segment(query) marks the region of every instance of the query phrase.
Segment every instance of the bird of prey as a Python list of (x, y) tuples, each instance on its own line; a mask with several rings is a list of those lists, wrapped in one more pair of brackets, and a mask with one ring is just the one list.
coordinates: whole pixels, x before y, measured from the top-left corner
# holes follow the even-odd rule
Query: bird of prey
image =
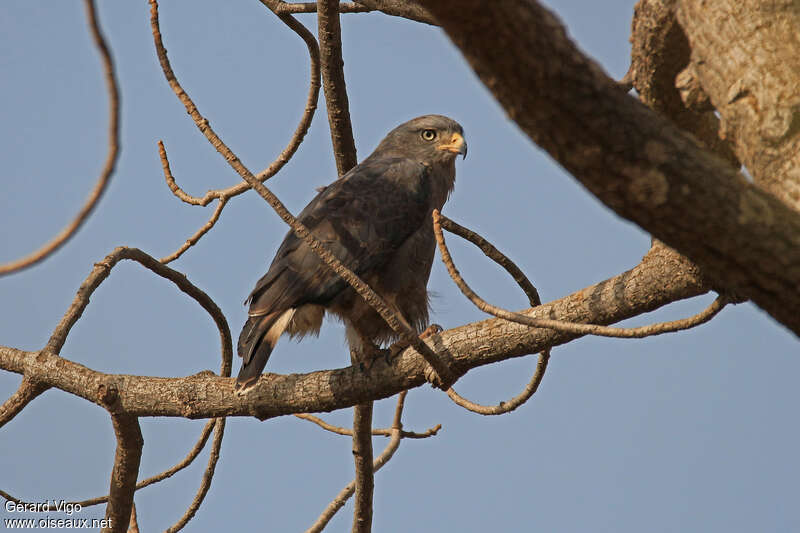
[[(431, 215), (433, 209), (441, 209), (454, 187), (456, 155), (466, 156), (467, 150), (462, 127), (452, 119), (439, 115), (425, 115), (406, 122), (389, 132), (370, 156), (320, 192), (300, 213), (298, 220), (342, 262), (381, 296), (391, 309), (419, 332), (428, 323), (428, 296), (426, 287), (434, 258), (435, 246)], [(395, 334), (377, 312), (290, 230), (279, 247), (267, 272), (258, 282), (249, 297), (249, 315), (238, 340), (238, 352), (243, 362), (234, 387), (241, 394), (255, 384), (279, 338), (285, 332), (297, 338), (310, 333), (318, 334), (325, 311), (344, 321), (351, 351), (365, 361), (378, 350), (378, 345), (396, 339)]]

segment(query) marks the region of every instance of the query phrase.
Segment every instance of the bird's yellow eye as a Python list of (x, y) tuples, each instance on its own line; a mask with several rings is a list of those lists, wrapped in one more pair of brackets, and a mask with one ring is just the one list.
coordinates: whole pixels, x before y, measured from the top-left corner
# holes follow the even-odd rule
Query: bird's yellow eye
[(429, 141), (433, 141), (436, 137), (437, 135), (435, 130), (431, 129), (426, 129), (421, 132), (421, 136), (424, 140)]

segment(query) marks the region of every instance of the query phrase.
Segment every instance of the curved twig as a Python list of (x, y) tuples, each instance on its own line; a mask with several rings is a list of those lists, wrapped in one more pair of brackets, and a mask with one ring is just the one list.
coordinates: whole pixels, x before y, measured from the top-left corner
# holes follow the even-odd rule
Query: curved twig
[(547, 328), (563, 332), (584, 335), (592, 335), (619, 338), (641, 338), (688, 329), (709, 321), (730, 301), (727, 296), (721, 295), (704, 310), (694, 316), (683, 319), (633, 328), (618, 328), (591, 324), (575, 323), (549, 319), (535, 318), (522, 314), (509, 311), (492, 305), (483, 300), (466, 284), (453, 262), (445, 242), (440, 222), (440, 213), (434, 209), (433, 216), (434, 231), (442, 258), (451, 277), (465, 296), (477, 307), (483, 311), (502, 319), (537, 328)]
[[(199, 454), (205, 446), (217, 419), (211, 419), (205, 424), (201, 435), (193, 447), (184, 459), (172, 467), (160, 473), (141, 481), (136, 484), (136, 491), (170, 477), (190, 465)], [(74, 505), (78, 505), (83, 508), (103, 503), (108, 500), (108, 495), (103, 496), (76, 502), (68, 502)]]
[[(490, 258), (499, 264), (511, 275), (528, 297), (531, 307), (541, 305), (541, 301), (536, 289), (518, 266), (489, 242), (477, 233), (462, 226), (438, 212), (438, 223), (445, 229), (468, 240), (477, 246)], [(549, 348), (540, 353), (535, 372), (526, 386), (521, 393), (510, 400), (490, 407), (475, 403), (459, 395), (452, 387), (446, 391), (449, 398), (458, 405), (478, 414), (489, 415), (505, 414), (514, 410), (529, 400), (538, 389), (545, 373), (550, 356)]]
[(462, 397), (451, 387), (447, 392), (448, 397), (456, 404), (470, 411), (484, 415), (498, 415), (507, 413), (514, 410), (529, 400), (537, 390), (544, 376), (550, 356), (550, 348), (540, 353), (535, 372), (529, 382), (520, 394), (505, 402), (501, 402), (497, 405), (487, 406), (475, 403)]
[(437, 211), (438, 221), (441, 227), (471, 242), (480, 248), (484, 253), (488, 257), (500, 265), (510, 274), (527, 296), (532, 307), (541, 305), (541, 301), (537, 290), (520, 268), (509, 258), (488, 241), (477, 233), (462, 226)]
[(226, 419), (217, 417), (214, 421), (214, 437), (208, 462), (199, 488), (195, 496), (188, 509), (176, 524), (167, 529), (167, 533), (175, 533), (181, 529), (192, 519), (202, 503), (209, 489), (219, 457)]
[[(352, 429), (342, 427), (333, 425), (325, 421), (320, 418), (307, 413), (293, 414), (296, 417), (313, 423), (324, 429), (333, 433), (345, 436), (352, 436)], [(435, 436), (442, 427), (441, 423), (421, 433), (403, 430), (401, 433), (401, 438), (421, 439)], [(390, 437), (393, 430), (389, 428), (372, 428), (372, 436), (383, 436)]]
[[(392, 428), (392, 433), (390, 441), (384, 450), (373, 462), (373, 471), (377, 472), (387, 462), (391, 459), (399, 446), (402, 439), (402, 428), (401, 419), (404, 406), (404, 402), (407, 391), (403, 391), (399, 393)], [(355, 480), (344, 487), (334, 499), (325, 509), (314, 524), (306, 530), (306, 533), (317, 533), (323, 530), (335, 514), (343, 507), (346, 502), (355, 493)]]
[[(310, 76), (309, 89), (303, 114), (295, 130), (286, 147), (266, 169), (255, 176), (261, 182), (270, 178), (283, 168), (296, 152), (308, 131), (316, 111), (321, 83), (319, 46), (314, 36), (309, 30), (290, 15), (277, 13), (280, 20), (301, 37), (306, 44), (310, 60)], [(206, 206), (216, 199), (219, 203), (209, 220), (177, 250), (161, 260), (166, 264), (176, 259), (197, 242), (215, 225), (228, 200), (245, 192), (251, 188), (245, 181), (227, 188), (208, 191), (203, 197), (191, 196), (178, 186), (171, 171), (169, 161), (162, 141), (159, 141), (159, 153), (166, 182), (173, 194), (183, 201), (192, 205)]]
[(169, 84), (201, 132), (239, 175), (261, 196), (270, 204), (276, 212), (309, 247), (327, 265), (356, 290), (381, 316), (400, 337), (407, 340), (425, 359), (437, 375), (432, 380), (438, 387), (446, 389), (455, 379), (448, 366), (417, 335), (402, 319), (392, 312), (382, 299), (366, 284), (344, 265), (292, 215), (280, 200), (252, 174), (212, 129), (208, 121), (200, 113), (192, 100), (179, 83), (171, 67), (162, 41), (158, 17), (158, 5), (156, 0), (150, 0), (151, 8), (151, 24), (154, 42), (162, 69)]
[(104, 75), (109, 96), (109, 147), (107, 157), (97, 182), (74, 219), (65, 227), (50, 241), (37, 250), (26, 256), (0, 266), (0, 276), (9, 274), (31, 266), (43, 260), (65, 244), (79, 229), (95, 208), (106, 189), (115, 168), (119, 153), (120, 113), (120, 95), (111, 53), (103, 35), (96, 14), (94, 0), (85, 0), (85, 4), (88, 22), (95, 45), (100, 54), (104, 70)]
[[(195, 286), (182, 274), (166, 266), (139, 249), (122, 247), (118, 247), (94, 266), (93, 270), (78, 290), (74, 300), (55, 330), (44, 351), (59, 352), (71, 329), (80, 317), (88, 304), (93, 293), (108, 276), (115, 265), (121, 260), (126, 259), (136, 261), (156, 274), (170, 280), (182, 291), (199, 303), (209, 314), (215, 322), (220, 334), (221, 346), (221, 360), (220, 376), (230, 377), (232, 366), (232, 343), (230, 331), (225, 318), (218, 306), (205, 292)], [(207, 422), (198, 440), (190, 452), (180, 463), (161, 473), (135, 484), (134, 490), (140, 489), (170, 477), (190, 464), (196, 458), (207, 442), (212, 427), (216, 430), (208, 467), (195, 500), (185, 516), (187, 522), (193, 515), (208, 490), (218, 456), (224, 428), (224, 419), (216, 418)], [(78, 502), (73, 502), (85, 507), (102, 503), (110, 500), (108, 495)], [(1, 495), (13, 501), (20, 501), (2, 491)]]
[(229, 197), (222, 197), (208, 221), (200, 228), (173, 253), (160, 259), (160, 263), (167, 264), (177, 259), (186, 251), (200, 240), (216, 223), (219, 219), (223, 209), (227, 203)]
[(91, 295), (110, 274), (114, 266), (121, 260), (125, 259), (135, 261), (156, 274), (173, 282), (178, 288), (196, 301), (205, 309), (214, 321), (220, 333), (222, 360), (220, 375), (226, 377), (230, 376), (232, 364), (232, 339), (227, 322), (222, 312), (216, 304), (206, 293), (190, 282), (185, 275), (165, 265), (141, 250), (127, 247), (118, 247), (105, 257), (102, 261), (95, 264), (93, 270), (79, 288), (71, 305), (55, 329), (43, 351), (59, 353), (71, 329), (79, 319), (89, 302)]

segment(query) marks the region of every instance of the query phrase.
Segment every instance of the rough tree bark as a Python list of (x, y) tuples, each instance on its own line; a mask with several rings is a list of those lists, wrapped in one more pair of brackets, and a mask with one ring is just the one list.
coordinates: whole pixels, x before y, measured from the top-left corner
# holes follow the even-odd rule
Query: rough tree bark
[(800, 3), (789, 0), (717, 0), (710, 2), (695, 0), (683, 0), (678, 3), (677, 16), (691, 47), (690, 70), (722, 118), (724, 137), (731, 139), (737, 155), (746, 166), (756, 183), (800, 212), (800, 69)]

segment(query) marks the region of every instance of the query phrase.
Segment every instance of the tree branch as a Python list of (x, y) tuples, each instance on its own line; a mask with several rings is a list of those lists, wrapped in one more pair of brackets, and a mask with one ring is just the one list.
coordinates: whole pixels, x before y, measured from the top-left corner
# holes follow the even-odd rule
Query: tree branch
[[(304, 112), (295, 130), (286, 147), (266, 169), (255, 176), (262, 182), (274, 176), (294, 155), (302, 142), (310, 126), (315, 113), (321, 84), (319, 47), (313, 34), (290, 15), (279, 14), (278, 18), (303, 39), (307, 47), (310, 59), (310, 77), (309, 88)], [(159, 141), (159, 153), (166, 182), (173, 194), (183, 201), (192, 205), (206, 206), (215, 199), (219, 201), (215, 210), (205, 225), (201, 228), (173, 253), (160, 260), (166, 264), (176, 259), (197, 242), (216, 224), (228, 200), (252, 188), (245, 181), (228, 188), (208, 191), (203, 197), (197, 197), (187, 194), (175, 181), (163, 143)]]
[(373, 402), (370, 401), (354, 405), (352, 450), (355, 469), (355, 501), (351, 533), (370, 533), (372, 524), (374, 480), (372, 440), (372, 424)]
[(691, 45), (691, 59), (692, 73), (722, 118), (725, 137), (731, 139), (738, 157), (747, 167), (755, 182), (796, 210), (800, 211), (800, 130), (797, 125), (800, 114), (800, 45), (797, 38), (797, 29), (800, 25), (800, 11), (794, 2), (765, 2), (758, 0), (718, 0), (712, 3), (684, 0), (677, 4), (677, 17)]
[(496, 317), (532, 327), (546, 327), (565, 332), (620, 338), (641, 338), (688, 329), (704, 323), (712, 319), (728, 302), (728, 297), (719, 296), (706, 310), (689, 318), (643, 326), (635, 328), (620, 328), (608, 327), (595, 324), (578, 324), (558, 320), (533, 318), (520, 313), (516, 313), (491, 305), (475, 293), (467, 284), (455, 266), (445, 242), (440, 223), (442, 216), (437, 209), (432, 212), (434, 233), (444, 263), (451, 277), (464, 295), (479, 309)]
[[(390, 441), (384, 450), (373, 463), (372, 468), (372, 472), (377, 471), (390, 460), (399, 446), (402, 439), (402, 425), (401, 420), (404, 403), (407, 391), (402, 391), (398, 396), (398, 401), (392, 427), (392, 432)], [(326, 508), (315, 523), (305, 533), (318, 533), (323, 530), (328, 523), (335, 514), (355, 492), (356, 479), (344, 487), (336, 497)]]
[(389, 15), (401, 17), (435, 26), (439, 25), (430, 11), (419, 5), (414, 2), (410, 2), (406, 0), (358, 0), (358, 3), (377, 10)]
[(32, 380), (25, 375), (19, 387), (0, 407), (0, 428), (10, 421), (30, 403), (34, 399), (46, 391), (49, 387)]
[[(338, 8), (339, 13), (363, 13), (375, 11), (381, 11), (382, 13), (432, 25), (438, 25), (429, 12), (420, 6), (405, 0), (360, 0), (355, 2), (340, 2)], [(317, 2), (285, 2), (278, 0), (270, 0), (270, 4), (275, 4), (274, 12), (286, 14), (317, 13)]]
[[(702, 144), (737, 168), (741, 166), (728, 140), (720, 138), (720, 122), (712, 108), (687, 107), (681, 94), (686, 88), (685, 75), (681, 76), (689, 63), (690, 55), (689, 43), (675, 16), (676, 0), (642, 0), (636, 4), (632, 23), (630, 79), (642, 102), (655, 111), (670, 119), (680, 128), (693, 134)], [(680, 92), (677, 86), (679, 76), (681, 80)]]
[(225, 418), (218, 418), (214, 420), (214, 437), (206, 469), (204, 472), (200, 485), (192, 502), (187, 510), (177, 523), (166, 530), (167, 533), (175, 533), (180, 530), (193, 518), (203, 501), (208, 492), (215, 470), (216, 464), (219, 458), (222, 440), (224, 435), (225, 422)]
[[(340, 435), (349, 436), (353, 436), (353, 430), (346, 428), (332, 425), (317, 417), (306, 413), (300, 413), (293, 416), (313, 423), (326, 430)], [(421, 433), (409, 431), (401, 431), (401, 438), (421, 439), (435, 436), (441, 428), (441, 423)], [(389, 437), (393, 434), (391, 429), (372, 429), (372, 436), (385, 436)]]
[(746, 296), (795, 333), (800, 334), (800, 215), (776, 198), (754, 186), (722, 160), (699, 148), (691, 137), (626, 94), (569, 40), (563, 27), (553, 14), (534, 1), (490, 3), (474, 0), (420, 0), (429, 9), (512, 119), (535, 141), (609, 207), (683, 253), (702, 267), (715, 285)]
[[(109, 520), (110, 527), (103, 528), (103, 532), (123, 533), (127, 531), (129, 526), (137, 477), (140, 463), (142, 448), (144, 443), (137, 417), (128, 414), (112, 412), (112, 422), (117, 441), (114, 465), (111, 478), (108, 503), (106, 510), (105, 518)], [(106, 401), (114, 402), (115, 398), (107, 396)]]
[(115, 168), (119, 153), (120, 113), (120, 95), (113, 62), (110, 50), (103, 35), (96, 14), (94, 0), (85, 0), (85, 6), (90, 29), (95, 45), (99, 52), (101, 57), (109, 100), (109, 132), (108, 151), (104, 165), (97, 182), (79, 211), (75, 218), (50, 241), (34, 252), (24, 257), (0, 266), (0, 277), (32, 266), (46, 258), (67, 242), (79, 229), (95, 208), (106, 189)]
[(110, 274), (114, 266), (121, 260), (133, 260), (160, 276), (172, 281), (180, 290), (198, 302), (210, 315), (219, 330), (222, 356), (220, 375), (230, 376), (232, 361), (232, 339), (226, 319), (217, 305), (208, 295), (190, 282), (185, 275), (164, 265), (144, 252), (136, 248), (118, 247), (100, 262), (95, 264), (91, 273), (81, 285), (71, 305), (55, 329), (43, 352), (58, 354), (63, 346), (71, 329), (80, 318), (94, 292)]
[(509, 413), (528, 401), (537, 390), (541, 382), (546, 371), (550, 356), (550, 349), (546, 349), (540, 353), (534, 374), (529, 382), (520, 394), (505, 402), (501, 402), (497, 405), (489, 406), (480, 405), (462, 397), (451, 387), (447, 392), (448, 397), (456, 404), (470, 411), (484, 415), (499, 415)]
[[(434, 225), (435, 235), (440, 235), (442, 231), (436, 232), (436, 228), (441, 227), (471, 242), (480, 248), (484, 253), (488, 257), (504, 268), (512, 277), (526, 295), (531, 306), (536, 306), (542, 304), (537, 290), (518, 266), (489, 242), (477, 233), (462, 226), (435, 210), (432, 216)], [(441, 243), (444, 244), (443, 236)]]
[(338, 10), (338, 0), (317, 0), (318, 35), (321, 55), (321, 68), (323, 80), (323, 88), (325, 96), (334, 154), (339, 177), (343, 175), (357, 164), (357, 159), (350, 117), (343, 66), (341, 32)]
[[(28, 374), (31, 378), (98, 404), (97, 391), (114, 386), (119, 392), (120, 410), (135, 416), (170, 416), (192, 418), (206, 418), (228, 416), (253, 416), (264, 419), (288, 414), (331, 411), (390, 396), (425, 383), (428, 366), (424, 358), (412, 347), (393, 358), (390, 365), (377, 361), (367, 372), (354, 367), (290, 375), (266, 374), (244, 398), (233, 394), (233, 379), (217, 377), (206, 372), (184, 378), (164, 378), (101, 373), (48, 352), (29, 352), (0, 345), (0, 368), (20, 374)], [(638, 266), (624, 273), (555, 301), (524, 311), (526, 315), (536, 318), (553, 317), (567, 322), (609, 324), (648, 312), (671, 302), (705, 293), (708, 288), (698, 269), (671, 249), (656, 243)], [(546, 348), (566, 343), (582, 335), (524, 326), (499, 319), (490, 319), (449, 330), (426, 339), (449, 363), (459, 375), (479, 366), (542, 351)]]

